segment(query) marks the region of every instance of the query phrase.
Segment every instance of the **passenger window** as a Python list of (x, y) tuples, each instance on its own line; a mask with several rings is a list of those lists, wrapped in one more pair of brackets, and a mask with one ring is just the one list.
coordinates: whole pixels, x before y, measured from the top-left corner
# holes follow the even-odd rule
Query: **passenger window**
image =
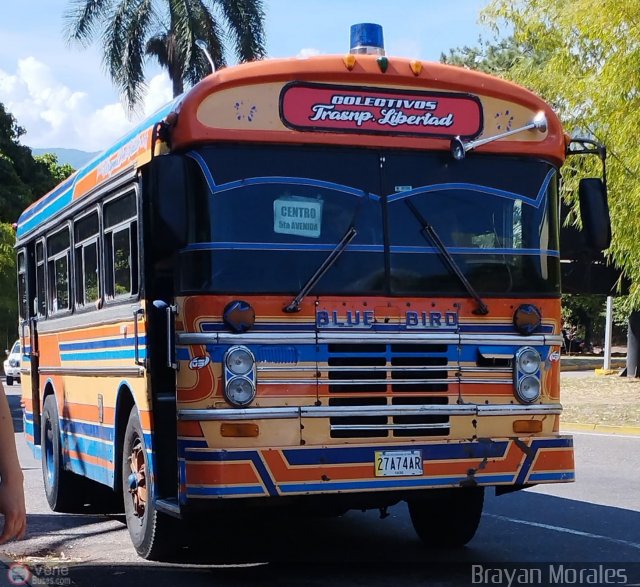
[(70, 237), (68, 227), (49, 237), (47, 243), (48, 257), (49, 291), (49, 308), (52, 313), (59, 313), (70, 309), (69, 267), (70, 245)]
[(104, 205), (105, 285), (105, 293), (108, 298), (115, 298), (132, 296), (138, 294), (138, 257), (137, 238), (136, 205), (135, 194), (132, 193)]
[(95, 212), (75, 222), (75, 234), (76, 302), (79, 307), (93, 304), (99, 300), (100, 296), (98, 239), (99, 231), (98, 213)]

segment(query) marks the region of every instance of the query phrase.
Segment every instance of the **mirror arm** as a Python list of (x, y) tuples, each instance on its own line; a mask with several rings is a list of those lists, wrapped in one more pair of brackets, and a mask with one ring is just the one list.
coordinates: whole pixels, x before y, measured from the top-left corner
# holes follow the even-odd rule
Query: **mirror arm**
[[(607, 188), (606, 159), (607, 158), (606, 145), (592, 139), (582, 138), (572, 138), (567, 147), (566, 156), (587, 155), (597, 155), (600, 159), (602, 163), (603, 177), (603, 184), (606, 191)], [(577, 147), (580, 149), (572, 149), (572, 145)]]
[(497, 135), (471, 141), (465, 143), (459, 136), (452, 138), (450, 145), (450, 152), (454, 159), (459, 160), (464, 159), (466, 152), (486, 144), (532, 129), (536, 129), (543, 133), (547, 131), (548, 125), (545, 114), (541, 111), (527, 124), (521, 127), (507, 131)]

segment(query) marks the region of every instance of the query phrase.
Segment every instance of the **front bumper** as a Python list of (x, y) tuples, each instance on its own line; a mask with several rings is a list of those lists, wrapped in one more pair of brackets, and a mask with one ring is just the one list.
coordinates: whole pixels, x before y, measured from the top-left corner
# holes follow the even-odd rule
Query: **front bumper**
[[(539, 483), (569, 482), (574, 480), (574, 457), (572, 436), (546, 437), (506, 438), (409, 442), (401, 444), (375, 443), (332, 446), (316, 446), (228, 449), (210, 449), (205, 440), (180, 439), (180, 502), (184, 504), (193, 499), (265, 497), (430, 489), (473, 485), (492, 486), (520, 486)], [(421, 450), (423, 461), (423, 474), (419, 476), (399, 477), (376, 477), (374, 471), (375, 452), (383, 450)]]

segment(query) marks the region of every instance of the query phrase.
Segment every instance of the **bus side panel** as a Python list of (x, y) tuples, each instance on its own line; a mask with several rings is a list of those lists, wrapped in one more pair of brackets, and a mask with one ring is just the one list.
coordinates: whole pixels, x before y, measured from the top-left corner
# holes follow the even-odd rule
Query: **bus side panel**
[[(61, 332), (40, 333), (40, 383), (45, 396), (53, 391), (56, 395), (62, 438), (63, 461), (65, 469), (113, 487), (116, 468), (120, 466), (119, 456), (116, 452), (117, 416), (126, 422), (128, 414), (115, 414), (119, 394), (130, 393), (139, 412), (149, 455), (152, 462), (151, 416), (146, 380), (142, 369), (136, 374), (134, 368), (135, 345), (133, 320), (128, 320), (112, 324), (92, 326)], [(144, 329), (140, 321), (138, 357), (145, 358)]]

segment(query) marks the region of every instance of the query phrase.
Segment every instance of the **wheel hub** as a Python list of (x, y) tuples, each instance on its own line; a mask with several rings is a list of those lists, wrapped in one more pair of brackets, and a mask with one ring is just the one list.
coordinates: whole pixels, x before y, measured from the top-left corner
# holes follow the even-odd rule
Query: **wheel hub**
[(134, 512), (136, 516), (143, 517), (146, 509), (147, 498), (146, 465), (144, 451), (139, 440), (134, 446), (129, 459), (131, 473), (128, 478), (128, 490), (131, 496), (134, 508)]

